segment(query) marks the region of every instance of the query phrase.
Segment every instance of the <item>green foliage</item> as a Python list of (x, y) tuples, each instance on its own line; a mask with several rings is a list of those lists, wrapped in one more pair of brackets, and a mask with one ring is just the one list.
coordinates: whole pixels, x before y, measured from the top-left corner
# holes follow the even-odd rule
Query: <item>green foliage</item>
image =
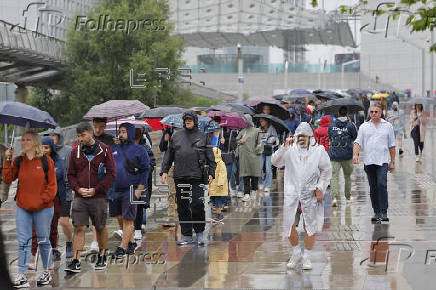
[[(67, 35), (67, 52), (69, 63), (64, 72), (65, 77), (61, 85), (62, 93), (55, 97), (45, 90), (35, 89), (32, 101), (37, 107), (48, 110), (61, 124), (70, 124), (80, 121), (91, 106), (113, 99), (137, 99), (152, 107), (153, 103), (153, 87), (157, 86), (157, 104), (173, 104), (179, 94), (188, 98), (193, 97), (190, 92), (180, 88), (177, 81), (181, 73), (176, 70), (184, 65), (182, 60), (183, 44), (181, 39), (170, 34), (173, 29), (172, 25), (169, 21), (169, 8), (166, 0), (103, 0), (97, 9), (86, 15), (77, 15), (72, 22)], [(153, 71), (154, 67), (154, 52), (157, 60), (156, 67), (169, 68), (171, 72), (169, 81), (164, 74), (159, 78), (159, 73)], [(133, 68), (134, 84), (146, 84), (146, 88), (130, 88), (130, 72)], [(126, 30), (129, 21), (139, 23), (137, 29)], [(105, 15), (114, 22), (104, 25), (103, 20)], [(92, 20), (102, 23), (98, 27), (90, 25)], [(146, 82), (137, 82), (138, 78), (146, 78)], [(146, 75), (139, 77), (138, 72)], [(56, 113), (61, 109), (62, 115)], [(67, 108), (57, 108), (63, 105)], [(161, 86), (158, 85), (161, 78)]]
[(56, 121), (60, 126), (66, 126), (71, 124), (75, 122), (74, 117), (71, 112), (71, 102), (69, 97), (63, 93), (56, 95), (52, 94), (49, 89), (43, 88), (31, 88), (28, 103), (33, 106), (45, 111), (49, 112), (50, 114)]
[[(367, 7), (369, 2), (368, 0), (360, 0), (355, 6), (349, 6), (343, 5), (339, 6), (339, 11), (343, 14), (347, 13), (351, 15), (370, 14), (379, 16), (385, 14), (389, 14), (395, 21), (400, 14), (407, 15), (406, 25), (410, 27), (411, 32), (418, 31), (426, 31), (428, 30), (433, 31), (436, 24), (436, 7), (434, 7), (436, 0), (429, 1), (427, 0), (401, 0), (399, 5), (397, 6), (391, 2), (384, 2), (386, 5), (380, 5), (377, 10), (372, 5), (372, 9)], [(434, 43), (430, 48), (432, 52), (436, 51)], [(316, 1), (312, 1), (312, 5), (317, 6)]]

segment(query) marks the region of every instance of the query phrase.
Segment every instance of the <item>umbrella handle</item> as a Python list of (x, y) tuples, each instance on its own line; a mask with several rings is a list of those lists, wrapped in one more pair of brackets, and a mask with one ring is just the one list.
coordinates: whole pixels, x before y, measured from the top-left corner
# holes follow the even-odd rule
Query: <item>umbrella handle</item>
[[(10, 144), (9, 148), (13, 148), (12, 147), (14, 141), (15, 133), (15, 127), (16, 129), (15, 124), (13, 130)], [(6, 133), (7, 135), (7, 132)]]

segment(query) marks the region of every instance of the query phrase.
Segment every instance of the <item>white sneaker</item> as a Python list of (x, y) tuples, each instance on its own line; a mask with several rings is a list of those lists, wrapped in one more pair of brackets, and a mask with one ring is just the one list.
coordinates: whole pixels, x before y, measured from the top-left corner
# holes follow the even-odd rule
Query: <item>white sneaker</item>
[(91, 243), (90, 250), (90, 252), (97, 252), (98, 254), (99, 250), (98, 242), (94, 241)]
[(134, 239), (137, 240), (142, 240), (142, 234), (141, 230), (135, 230), (134, 235)]
[(12, 283), (14, 288), (29, 288), (30, 286), (30, 285), (25, 275), (19, 274), (17, 274), (13, 282)]
[(251, 190), (251, 195), (255, 195), (254, 196), (257, 194), (257, 190)]
[(264, 185), (260, 184), (259, 183), (258, 188), (259, 190), (263, 190), (264, 189)]
[(307, 258), (303, 257), (303, 264), (302, 266), (303, 270), (312, 270), (312, 265), (310, 260), (307, 256)]
[(420, 157), (418, 156), (416, 156), (416, 162), (420, 162)]
[(270, 188), (265, 188), (264, 191), (268, 193), (270, 192)]
[(250, 195), (249, 194), (245, 194), (242, 199), (242, 201), (245, 201), (246, 202), (250, 200)]
[(236, 191), (231, 189), (229, 189), (229, 194), (231, 197), (236, 196)]
[(301, 259), (301, 255), (292, 255), (292, 256), (289, 260), (286, 266), (287, 266), (288, 269), (294, 269), (300, 261)]
[(115, 230), (113, 233), (114, 236), (122, 239), (123, 235), (123, 231), (121, 230)]
[(332, 207), (337, 207), (337, 200), (335, 197), (332, 202)]
[(237, 196), (239, 198), (243, 198), (244, 196), (244, 192), (238, 191)]

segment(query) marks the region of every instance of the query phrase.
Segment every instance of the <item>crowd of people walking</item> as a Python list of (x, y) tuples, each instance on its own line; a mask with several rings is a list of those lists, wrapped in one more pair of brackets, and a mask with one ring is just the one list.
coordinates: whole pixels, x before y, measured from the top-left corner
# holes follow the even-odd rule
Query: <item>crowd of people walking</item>
[[(197, 244), (201, 246), (207, 245), (205, 195), (210, 196), (210, 205), (214, 209), (213, 222), (225, 223), (224, 209), (232, 198), (248, 202), (259, 193), (269, 197), (278, 170), (284, 169), (283, 235), (290, 241), (293, 253), (286, 266), (292, 270), (301, 262), (304, 270), (312, 269), (310, 258), (316, 234), (321, 232), (324, 221), (324, 197), (328, 192), (332, 198), (332, 206), (337, 207), (341, 200), (339, 174), (342, 168), (345, 182), (344, 194), (346, 202), (352, 202), (351, 177), (354, 165), (360, 162), (359, 153), (364, 152), (363, 161), (370, 188), (371, 203), (374, 213), (371, 222), (388, 222), (388, 202), (387, 173), (395, 170), (396, 147), (400, 156), (404, 156), (403, 139), (406, 135), (405, 115), (398, 102), (393, 102), (389, 111), (377, 102), (370, 103), (362, 99), (362, 107), (367, 114), (360, 117), (350, 114), (348, 106), (339, 106), (334, 114), (318, 111), (318, 104), (312, 100), (304, 104), (291, 105), (288, 109), (279, 106), (280, 114), (287, 119), (276, 120), (275, 104), (261, 102), (256, 115), (246, 113), (239, 116), (246, 125), (237, 129), (227, 127), (224, 119), (216, 116), (212, 119), (220, 126), (206, 133), (201, 127), (198, 113), (190, 110), (183, 113), (180, 126), (167, 126), (162, 132), (159, 149), (163, 154), (160, 173), (162, 184), (169, 184), (168, 205), (168, 221), (162, 226), (173, 227), (180, 223), (182, 237), (176, 244), (182, 246)], [(81, 123), (76, 126), (77, 140), (72, 146), (65, 145), (62, 131), (57, 127), (42, 136), (28, 129), (21, 138), (22, 152), (16, 153), (13, 148), (3, 148), (2, 182), (7, 185), (18, 179), (16, 198), (16, 224), (18, 240), (18, 273), (13, 283), (16, 288), (28, 288), (27, 271), (36, 269), (35, 262), (38, 249), (42, 259), (43, 271), (37, 279), (37, 286), (48, 285), (52, 279), (53, 263), (61, 260), (58, 227), (59, 223), (65, 236), (65, 256), (68, 260), (65, 271), (73, 274), (81, 272), (81, 257), (85, 244), (85, 233), (90, 226), (95, 233), (90, 248), (98, 253), (94, 270), (106, 270), (108, 255), (108, 234), (106, 226), (109, 217), (117, 218), (121, 241), (111, 255), (123, 257), (134, 253), (142, 236), (141, 230), (146, 222), (146, 210), (149, 206), (152, 192), (152, 173), (156, 167), (151, 138), (144, 129), (127, 122), (120, 123), (115, 137), (105, 132), (107, 119), (100, 117)], [(410, 135), (413, 139), (417, 163), (421, 161), (428, 119), (422, 105), (417, 104), (410, 115)], [(297, 227), (303, 227), (305, 234), (303, 252), (299, 244)], [(1, 202), (7, 200), (3, 192)]]

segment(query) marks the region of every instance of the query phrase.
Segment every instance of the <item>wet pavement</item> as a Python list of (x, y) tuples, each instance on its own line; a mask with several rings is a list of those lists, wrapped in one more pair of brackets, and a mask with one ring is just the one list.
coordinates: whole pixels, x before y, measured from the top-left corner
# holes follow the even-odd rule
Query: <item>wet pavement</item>
[[(356, 165), (352, 180), (352, 195), (356, 201), (347, 205), (343, 196), (337, 208), (332, 208), (329, 193), (325, 197), (325, 221), (323, 233), (318, 234), (312, 256), (313, 271), (304, 271), (300, 269), (290, 271), (285, 268), (290, 255), (290, 244), (281, 237), (283, 193), (282, 173), (274, 183), (274, 189), (268, 196), (261, 192), (247, 204), (233, 197), (225, 216), (223, 225), (208, 223), (206, 229), (209, 242), (206, 247), (193, 246), (177, 247), (176, 240), (179, 233), (175, 230), (161, 228), (159, 224), (166, 206), (165, 201), (155, 197), (156, 211), (152, 208), (149, 212), (147, 231), (135, 256), (125, 260), (110, 260), (106, 271), (98, 272), (94, 271), (91, 263), (95, 256), (89, 255), (82, 260), (82, 272), (73, 276), (65, 274), (65, 255), (56, 265), (53, 286), (64, 289), (83, 288), (198, 288), (315, 289), (436, 289), (436, 217), (436, 128), (428, 128), (423, 163), (416, 163), (410, 138), (405, 140), (405, 156), (397, 159), (397, 170), (392, 174), (388, 174), (389, 210), (390, 223), (386, 224), (372, 224), (370, 220), (373, 214), (369, 196), (369, 190), (362, 164)], [(13, 205), (11, 200), (0, 209), (0, 213), (11, 273), (15, 274), (17, 270), (16, 255), (17, 246)], [(114, 250), (120, 241), (110, 235), (119, 226), (112, 218), (109, 222), (110, 249)], [(31, 271), (29, 277), (34, 288), (36, 275)], [(89, 231), (86, 236), (88, 246), (93, 236)], [(208, 222), (211, 217), (210, 207), (206, 206)], [(65, 245), (61, 234), (60, 244)]]

